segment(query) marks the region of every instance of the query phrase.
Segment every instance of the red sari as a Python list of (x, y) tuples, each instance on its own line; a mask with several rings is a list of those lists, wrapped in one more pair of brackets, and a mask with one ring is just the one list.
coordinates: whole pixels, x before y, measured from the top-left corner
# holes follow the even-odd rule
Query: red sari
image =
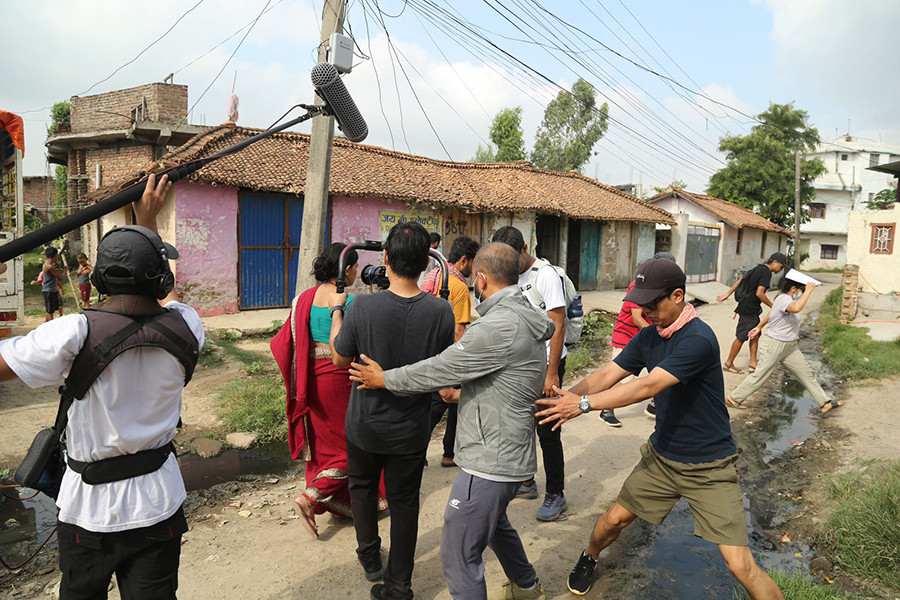
[[(311, 339), (309, 323), (312, 304), (318, 285), (295, 298), (290, 315), (282, 328), (271, 342), (270, 346), (285, 382), (287, 394), (288, 441), (291, 455), (295, 460), (305, 460), (306, 489), (303, 494), (319, 515), (327, 511), (346, 518), (352, 516), (348, 487), (346, 442), (344, 425), (351, 387), (348, 369), (334, 366), (331, 358), (314, 358), (315, 345)], [(384, 504), (383, 483), (379, 492), (380, 506)]]

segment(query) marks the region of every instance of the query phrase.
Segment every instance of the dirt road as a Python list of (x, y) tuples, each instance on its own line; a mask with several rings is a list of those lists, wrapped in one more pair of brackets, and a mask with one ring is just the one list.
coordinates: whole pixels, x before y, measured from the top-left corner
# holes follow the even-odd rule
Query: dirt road
[[(215, 598), (367, 598), (371, 584), (365, 580), (355, 557), (355, 539), (352, 523), (319, 516), (321, 538), (313, 541), (296, 521), (290, 503), (303, 486), (299, 468), (289, 475), (280, 474), (277, 483), (262, 477), (257, 481), (226, 484), (211, 492), (194, 494), (188, 508), (192, 530), (184, 537), (179, 595), (184, 600)], [(566, 494), (570, 508), (565, 519), (554, 523), (539, 523), (533, 516), (541, 500), (515, 500), (508, 515), (524, 541), (529, 558), (535, 564), (548, 598), (570, 598), (564, 580), (585, 543), (596, 516), (609, 506), (639, 456), (638, 447), (651, 434), (653, 421), (643, 415), (643, 404), (616, 411), (625, 427), (612, 430), (591, 413), (566, 425), (563, 437), (566, 453)], [(439, 547), (443, 511), (456, 470), (427, 466), (423, 477), (417, 558), (413, 582), (417, 599), (449, 599), (441, 573)], [(830, 419), (837, 427), (846, 426), (857, 435), (846, 443), (853, 449), (853, 457), (897, 457), (897, 442), (886, 433), (888, 411), (883, 410), (884, 397), (897, 398), (897, 382), (884, 382), (881, 388), (862, 388), (851, 393), (839, 419)], [(12, 384), (0, 384), (0, 411), (5, 425), (0, 436), (0, 449), (23, 448), (31, 440), (38, 418), (55, 409), (55, 396), (49, 392), (41, 398)], [(700, 316), (716, 330), (724, 358), (733, 337), (732, 302), (699, 307)], [(626, 560), (629, 540), (648, 534), (646, 529), (635, 528), (603, 556)], [(48, 572), (35, 579), (32, 586), (16, 585), (9, 598), (25, 598), (26, 589), (33, 591), (56, 580), (57, 573)], [(501, 584), (504, 576), (492, 552), (485, 553), (488, 586)], [(191, 387), (186, 396), (186, 424), (210, 418), (207, 410), (192, 411)], [(809, 310), (815, 310), (836, 282), (832, 280), (812, 297)], [(427, 453), (430, 465), (439, 465), (440, 440), (433, 440)], [(743, 377), (728, 374), (725, 387), (732, 390)], [(387, 545), (390, 516), (381, 520), (381, 531)], [(735, 363), (742, 368), (747, 367), (747, 347)], [(603, 587), (602, 582), (586, 597), (599, 599)], [(210, 391), (199, 382), (199, 398)], [(536, 476), (543, 493), (543, 472)]]

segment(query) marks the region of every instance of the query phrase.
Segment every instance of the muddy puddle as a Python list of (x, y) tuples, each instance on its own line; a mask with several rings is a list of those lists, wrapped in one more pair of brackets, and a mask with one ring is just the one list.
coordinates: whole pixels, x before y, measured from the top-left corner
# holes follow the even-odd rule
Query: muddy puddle
[(179, 457), (179, 463), (187, 491), (203, 490), (222, 483), (252, 479), (258, 476), (278, 475), (295, 467), (295, 462), (291, 459), (286, 442), (280, 442), (256, 447), (246, 450), (230, 449), (212, 458), (202, 458), (194, 454), (186, 454)]
[[(789, 474), (793, 453), (816, 433), (820, 419), (815, 413), (818, 408), (803, 387), (786, 373), (780, 384), (758, 394), (751, 413), (732, 420), (733, 427), (742, 455), (738, 463), (752, 550), (757, 561), (765, 570), (778, 569), (793, 573), (807, 574), (812, 551), (803, 541), (785, 537), (786, 524), (803, 506), (792, 497), (793, 480)], [(621, 540), (632, 547), (619, 549), (620, 557), (607, 559), (611, 577), (601, 586), (624, 597), (639, 597), (652, 600), (732, 598), (739, 587), (726, 568), (717, 546), (693, 535), (693, 518), (686, 502), (680, 499), (662, 526), (655, 527), (638, 520), (638, 530)], [(835, 384), (834, 378), (820, 362), (816, 340), (806, 337), (801, 340), (801, 348), (826, 391), (831, 392)]]
[[(56, 507), (53, 500), (42, 494), (32, 497), (34, 490), (3, 489), (0, 499), (0, 557), (11, 566), (17, 566), (26, 561), (50, 536), (56, 525)], [(56, 547), (55, 534), (46, 545), (45, 551)]]

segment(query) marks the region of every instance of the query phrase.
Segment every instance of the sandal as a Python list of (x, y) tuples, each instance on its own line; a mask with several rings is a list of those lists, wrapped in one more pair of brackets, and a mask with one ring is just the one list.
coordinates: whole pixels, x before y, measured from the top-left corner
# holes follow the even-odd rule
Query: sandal
[(732, 364), (731, 365), (725, 364), (723, 364), (723, 371), (735, 374), (746, 374), (741, 370), (737, 368)]
[[(844, 401), (832, 399), (821, 407), (819, 411), (820, 416), (824, 418), (830, 413), (834, 410), (844, 405)], [(823, 410), (829, 403), (831, 407), (827, 410)]]
[(748, 372), (749, 374), (753, 374), (755, 371), (756, 370), (756, 366), (752, 366), (752, 365), (748, 367)]
[(295, 513), (301, 518), (300, 522), (313, 538), (318, 539), (319, 535), (317, 529), (314, 516), (308, 515), (298, 498), (293, 501)]
[(729, 408), (734, 408), (743, 410), (747, 410), (749, 408), (743, 405), (743, 401), (739, 402), (734, 400), (729, 396), (726, 396), (725, 399), (726, 403)]

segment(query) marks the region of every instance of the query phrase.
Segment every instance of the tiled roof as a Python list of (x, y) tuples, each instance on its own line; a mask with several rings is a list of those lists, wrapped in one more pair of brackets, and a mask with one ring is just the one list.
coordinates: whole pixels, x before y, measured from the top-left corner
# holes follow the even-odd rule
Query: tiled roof
[[(668, 212), (612, 187), (575, 173), (561, 173), (538, 169), (526, 161), (490, 164), (441, 161), (334, 138), (329, 192), (332, 196), (377, 197), (430, 205), (463, 207), (474, 212), (505, 211), (533, 211), (576, 218), (609, 221), (631, 221), (674, 224)], [(190, 178), (259, 191), (300, 194), (304, 192), (308, 161), (309, 135), (293, 132), (280, 132), (253, 144), (247, 148), (206, 165)], [(218, 126), (196, 136), (182, 146), (146, 167), (145, 171), (158, 171), (209, 155), (257, 134), (262, 130), (240, 127)], [(90, 198), (98, 199), (140, 178), (140, 172), (127, 180), (91, 193)]]
[(648, 199), (651, 203), (670, 196), (678, 196), (694, 203), (718, 217), (726, 223), (739, 229), (747, 227), (776, 232), (788, 235), (793, 235), (791, 231), (780, 226), (749, 210), (731, 202), (707, 195), (686, 191), (679, 188), (671, 188)]

